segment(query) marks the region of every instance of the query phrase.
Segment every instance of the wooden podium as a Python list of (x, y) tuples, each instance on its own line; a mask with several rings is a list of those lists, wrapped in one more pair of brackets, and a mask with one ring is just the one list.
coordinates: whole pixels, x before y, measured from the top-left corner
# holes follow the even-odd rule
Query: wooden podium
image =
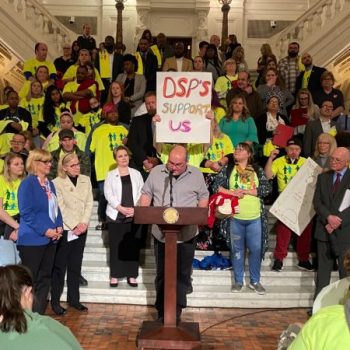
[(191, 225), (207, 225), (208, 208), (179, 208), (157, 207), (135, 207), (135, 212), (134, 221), (138, 224), (158, 224), (161, 228), (165, 236), (165, 263), (164, 276), (165, 280), (164, 287), (164, 324), (159, 321), (144, 321), (141, 328), (137, 341), (138, 349), (200, 349), (201, 345), (199, 327), (199, 323), (180, 322), (177, 326), (176, 321), (177, 260), (177, 236), (182, 226)]

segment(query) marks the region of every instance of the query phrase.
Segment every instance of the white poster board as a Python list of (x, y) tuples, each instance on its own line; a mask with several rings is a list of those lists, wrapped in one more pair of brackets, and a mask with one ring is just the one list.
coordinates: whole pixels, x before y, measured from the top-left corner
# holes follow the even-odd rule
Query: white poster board
[(308, 158), (287, 186), (281, 193), (270, 209), (270, 212), (294, 232), (299, 235), (301, 234), (312, 219), (315, 214), (313, 203), (313, 198), (316, 186), (317, 176), (321, 173), (322, 169), (317, 164), (317, 163), (310, 158)]
[(161, 118), (161, 122), (156, 122), (156, 142), (179, 143), (210, 143), (210, 120), (206, 119), (206, 114), (210, 111), (211, 107), (212, 74), (205, 72), (201, 73), (195, 72), (157, 72), (157, 113)]

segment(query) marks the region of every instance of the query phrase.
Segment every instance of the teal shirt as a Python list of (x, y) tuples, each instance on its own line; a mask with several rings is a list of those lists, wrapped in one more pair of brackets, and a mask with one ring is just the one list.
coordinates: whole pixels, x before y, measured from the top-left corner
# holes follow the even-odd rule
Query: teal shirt
[(13, 350), (23, 349), (28, 350), (79, 350), (83, 349), (69, 329), (57, 321), (47, 316), (42, 316), (37, 313), (34, 313), (30, 311), (26, 311), (26, 316), (28, 328), (26, 333), (21, 334), (14, 331), (6, 333), (0, 331), (0, 349)]
[(258, 141), (257, 130), (254, 119), (252, 117), (248, 117), (244, 122), (240, 119), (236, 121), (231, 120), (227, 122), (226, 118), (221, 118), (219, 125), (220, 128), (223, 133), (229, 136), (235, 148), (239, 143), (249, 141), (255, 143), (259, 143)]

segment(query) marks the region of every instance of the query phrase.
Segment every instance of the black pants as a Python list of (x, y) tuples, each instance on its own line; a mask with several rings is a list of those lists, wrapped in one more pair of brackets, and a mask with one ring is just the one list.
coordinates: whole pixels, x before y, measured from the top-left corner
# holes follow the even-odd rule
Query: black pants
[[(328, 242), (317, 240), (317, 251), (318, 265), (316, 283), (315, 299), (319, 293), (325, 286), (329, 285), (332, 271), (334, 266), (334, 256), (332, 255), (330, 243)], [(339, 278), (341, 279), (347, 277), (347, 273), (344, 264), (344, 259), (347, 251), (350, 247), (339, 243), (340, 254), (337, 260), (339, 268)]]
[[(177, 244), (177, 303), (176, 307), (177, 319), (181, 316), (182, 311), (187, 305), (187, 296), (186, 292), (191, 285), (192, 263), (193, 261), (196, 243), (196, 238), (191, 239), (193, 240)], [(156, 300), (155, 304), (159, 317), (164, 317), (164, 276), (165, 260), (164, 262), (165, 254), (165, 244), (154, 238), (154, 248), (156, 263), (156, 277), (155, 281), (156, 295)]]
[(58, 244), (54, 264), (52, 275), (51, 300), (51, 305), (58, 305), (60, 301), (60, 298), (63, 291), (65, 275), (67, 270), (67, 286), (68, 290), (67, 295), (67, 301), (73, 305), (79, 303), (80, 299), (79, 286), (79, 281), (81, 270), (83, 255), (87, 234), (80, 235), (79, 238), (69, 242), (67, 240), (67, 231), (63, 231), (63, 235)]
[(134, 278), (138, 277), (140, 244), (141, 242), (140, 236), (141, 226), (130, 223), (118, 223), (111, 221), (113, 222), (108, 222), (108, 232), (110, 256), (110, 278), (118, 278), (129, 277)]
[(47, 299), (51, 284), (51, 278), (56, 249), (56, 243), (43, 246), (17, 246), (23, 265), (29, 268), (32, 274), (34, 282), (34, 296), (33, 311), (44, 315), (47, 305)]

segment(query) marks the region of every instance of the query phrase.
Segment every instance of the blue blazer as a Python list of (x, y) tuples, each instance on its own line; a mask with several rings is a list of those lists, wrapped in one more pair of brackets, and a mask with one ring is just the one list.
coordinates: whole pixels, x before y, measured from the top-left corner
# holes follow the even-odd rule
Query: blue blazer
[[(57, 218), (55, 223), (50, 219), (47, 194), (45, 192), (42, 188), (36, 176), (30, 175), (21, 182), (18, 191), (18, 201), (20, 216), (20, 222), (17, 245), (30, 246), (41, 246), (49, 244), (52, 240), (44, 235), (48, 229), (54, 229), (58, 227), (63, 227), (62, 215), (59, 209)], [(56, 196), (56, 191), (53, 183), (50, 180), (50, 188)]]

